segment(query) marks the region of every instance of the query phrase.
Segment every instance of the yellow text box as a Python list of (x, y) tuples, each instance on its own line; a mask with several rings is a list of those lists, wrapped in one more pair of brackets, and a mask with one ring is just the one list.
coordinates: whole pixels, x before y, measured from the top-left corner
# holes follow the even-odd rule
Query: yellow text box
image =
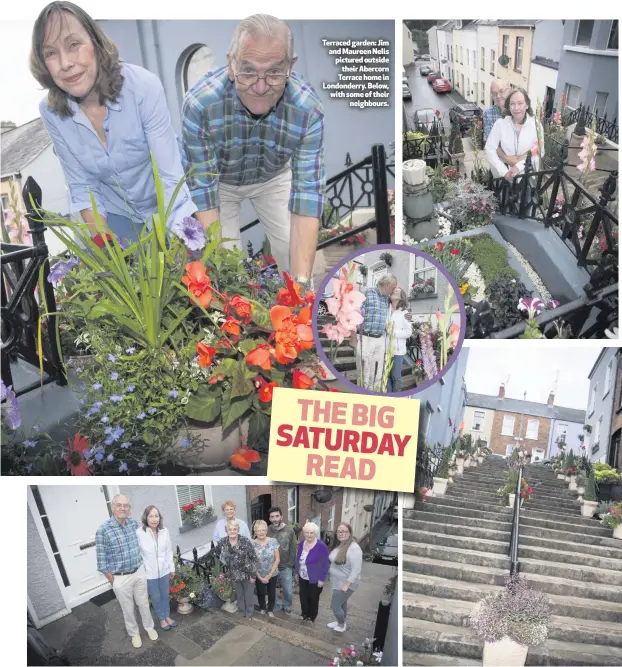
[(271, 417), (270, 443), (267, 476), (271, 480), (278, 481), (384, 490), (412, 493), (415, 485), (417, 441), (420, 402), (416, 399), (329, 392), (324, 393), (277, 387), (273, 395)]

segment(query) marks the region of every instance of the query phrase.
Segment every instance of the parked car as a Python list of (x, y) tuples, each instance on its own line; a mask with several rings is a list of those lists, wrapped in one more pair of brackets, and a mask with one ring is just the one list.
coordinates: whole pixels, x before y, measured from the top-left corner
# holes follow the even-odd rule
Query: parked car
[(433, 81), (437, 79), (442, 78), (440, 73), (436, 72), (432, 72), (427, 75), (427, 79), (428, 83), (433, 83)]
[(436, 110), (429, 108), (415, 110), (414, 117), (414, 126), (416, 131), (424, 130), (431, 133), (435, 120), (437, 125), (439, 132), (443, 133), (443, 126), (441, 118), (436, 114)]
[(398, 538), (397, 534), (391, 533), (380, 540), (372, 552), (374, 562), (396, 564), (398, 559)]
[(433, 88), (436, 93), (446, 93), (451, 92), (452, 89), (449, 80), (442, 78), (437, 78), (432, 81)]
[(403, 81), (403, 87), (402, 85), (403, 91), (403, 99), (412, 99), (412, 94), (410, 89), (408, 83)]
[(432, 71), (431, 67), (427, 65), (424, 65), (420, 67), (420, 74), (421, 76), (425, 76), (429, 75)]
[(467, 132), (471, 129), (471, 124), (474, 119), (482, 116), (482, 111), (475, 103), (468, 103), (464, 104), (460, 104), (456, 105), (449, 111), (450, 122), (458, 121), (460, 126), (461, 132)]

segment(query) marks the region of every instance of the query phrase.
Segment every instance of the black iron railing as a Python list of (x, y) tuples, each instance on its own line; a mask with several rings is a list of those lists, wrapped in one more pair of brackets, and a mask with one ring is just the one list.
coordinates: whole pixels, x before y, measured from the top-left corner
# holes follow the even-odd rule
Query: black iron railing
[(191, 567), (198, 576), (206, 577), (208, 584), (211, 583), (211, 574), (214, 563), (214, 555), (211, 549), (205, 554), (199, 557), (197, 547), (193, 548), (193, 560), (186, 559), (182, 557), (180, 548), (177, 544), (176, 551), (179, 563)]
[(402, 141), (403, 145), (403, 160), (418, 159), (425, 160), (429, 167), (436, 167), (439, 160), (443, 163), (450, 163), (449, 155), (446, 149), (445, 141), (443, 135), (430, 135), (418, 138), (408, 138), (408, 133), (404, 132)]
[[(31, 196), (37, 208), (41, 205), (41, 189), (30, 176), (23, 189), (23, 197), (27, 210), (27, 217), (33, 242), (32, 246), (4, 243), (0, 243), (0, 258), (2, 279), (0, 283), (1, 301), (2, 342), (1, 349), (2, 379), (7, 386), (14, 384), (11, 369), (11, 360), (22, 359), (36, 368), (42, 366), (45, 373), (44, 384), (55, 381), (62, 385), (67, 384), (62, 364), (58, 351), (56, 323), (53, 316), (48, 317), (42, 332), (42, 343), (43, 359), (39, 358), (38, 335), (40, 305), (37, 298), (40, 270), (43, 266), (42, 285), (48, 313), (56, 313), (54, 290), (48, 281), (49, 271), (48, 249), (44, 236), (45, 227), (35, 214), (31, 201)], [(38, 386), (40, 382), (36, 381), (13, 390), (20, 395)]]
[(565, 127), (574, 123), (578, 123), (586, 127), (591, 127), (594, 120), (595, 126), (595, 130), (598, 134), (606, 136), (613, 142), (617, 144), (619, 136), (619, 130), (616, 116), (611, 122), (607, 118), (607, 113), (602, 118), (598, 114), (598, 109), (592, 110), (580, 103), (578, 108), (565, 111), (562, 120)]
[(520, 522), (521, 493), (523, 466), (522, 461), (519, 466), (517, 483), (514, 498), (513, 519), (512, 523), (510, 547), (510, 575), (518, 574), (520, 566), (519, 561), (519, 544)]
[(417, 487), (432, 489), (433, 485), (433, 479), (440, 463), (443, 451), (442, 444), (437, 444), (433, 448), (423, 443), (417, 449), (415, 485)]

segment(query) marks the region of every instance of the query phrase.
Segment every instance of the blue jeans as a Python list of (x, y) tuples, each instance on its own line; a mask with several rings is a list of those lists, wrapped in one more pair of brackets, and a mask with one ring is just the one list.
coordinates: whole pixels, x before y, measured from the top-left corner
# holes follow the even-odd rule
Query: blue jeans
[(148, 592), (152, 602), (156, 614), (161, 621), (170, 617), (170, 605), (169, 582), (169, 574), (167, 574), (158, 579), (147, 579)]
[(282, 601), (277, 599), (275, 609), (282, 609), (284, 610), (292, 608), (293, 600), (293, 573), (292, 568), (279, 569), (278, 576), (282, 586)]
[(402, 391), (402, 369), (404, 357), (406, 355), (394, 355), (393, 359), (393, 363), (387, 385), (387, 392), (393, 393)]
[(132, 241), (138, 240), (137, 233), (140, 234), (143, 227), (143, 223), (136, 221), (132, 222), (130, 218), (122, 215), (111, 213), (107, 213), (107, 224), (111, 231), (119, 238), (123, 238)]

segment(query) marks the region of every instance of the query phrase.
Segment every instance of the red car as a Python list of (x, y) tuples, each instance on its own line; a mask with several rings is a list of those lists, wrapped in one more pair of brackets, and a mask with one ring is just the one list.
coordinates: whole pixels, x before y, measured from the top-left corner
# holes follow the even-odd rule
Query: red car
[(438, 78), (433, 81), (433, 88), (435, 92), (440, 93), (446, 93), (451, 92), (452, 88), (450, 82), (446, 79), (442, 78)]
[(441, 78), (441, 74), (437, 72), (433, 72), (427, 75), (427, 79), (428, 83), (432, 83), (435, 79)]

